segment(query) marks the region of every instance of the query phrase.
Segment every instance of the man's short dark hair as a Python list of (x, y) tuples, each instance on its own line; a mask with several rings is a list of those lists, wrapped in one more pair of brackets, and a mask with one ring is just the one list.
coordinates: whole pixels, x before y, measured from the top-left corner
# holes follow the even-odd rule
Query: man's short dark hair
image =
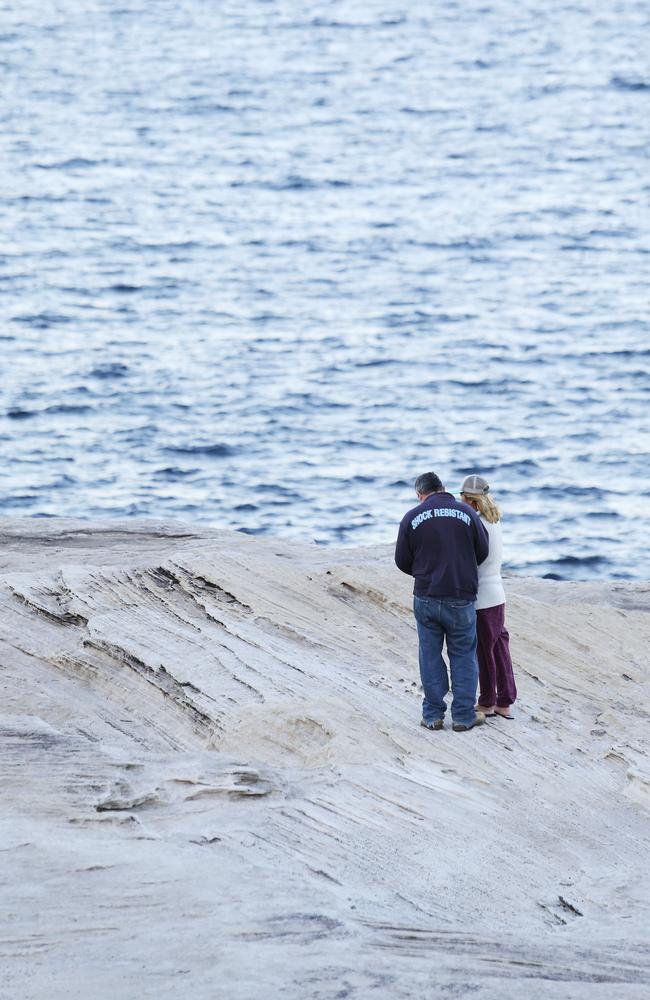
[(435, 473), (428, 472), (419, 476), (415, 481), (414, 487), (417, 494), (421, 495), (425, 495), (436, 492), (443, 491), (444, 487), (440, 479)]

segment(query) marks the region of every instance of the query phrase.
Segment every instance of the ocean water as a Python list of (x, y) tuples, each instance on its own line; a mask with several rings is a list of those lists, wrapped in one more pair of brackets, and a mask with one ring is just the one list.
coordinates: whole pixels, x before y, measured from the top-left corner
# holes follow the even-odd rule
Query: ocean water
[(393, 540), (402, 513), (414, 503), (412, 481), (419, 472), (435, 470), (454, 491), (468, 471), (487, 475), (504, 510), (509, 570), (565, 578), (648, 578), (646, 541), (650, 530), (650, 344), (648, 314), (650, 278), (650, 6), (640, 0), (504, 0), (437, 3), (169, 0), (5, 0), (0, 3), (0, 318), (0, 513), (22, 516), (148, 516), (193, 519), (248, 532), (354, 544)]

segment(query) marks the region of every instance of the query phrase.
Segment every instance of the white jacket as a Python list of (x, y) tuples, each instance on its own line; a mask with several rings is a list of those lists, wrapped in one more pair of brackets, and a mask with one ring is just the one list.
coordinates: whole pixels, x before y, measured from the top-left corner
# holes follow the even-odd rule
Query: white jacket
[(501, 576), (502, 554), (502, 529), (501, 522), (490, 523), (481, 515), (481, 520), (489, 535), (489, 553), (485, 561), (478, 566), (478, 591), (476, 603), (476, 610), (494, 607), (505, 603), (506, 598)]

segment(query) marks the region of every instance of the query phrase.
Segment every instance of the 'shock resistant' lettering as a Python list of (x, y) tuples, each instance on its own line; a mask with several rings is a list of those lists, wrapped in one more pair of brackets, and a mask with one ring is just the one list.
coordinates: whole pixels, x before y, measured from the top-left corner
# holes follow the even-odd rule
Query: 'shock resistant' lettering
[(430, 495), (416, 507), (407, 512), (401, 522), (395, 552), (395, 561), (400, 570), (415, 577), (414, 594), (418, 596), (436, 596), (457, 597), (473, 601), (476, 597), (478, 583), (477, 566), (487, 557), (489, 546), (487, 533), (477, 513), (470, 507), (446, 492), (437, 492)]

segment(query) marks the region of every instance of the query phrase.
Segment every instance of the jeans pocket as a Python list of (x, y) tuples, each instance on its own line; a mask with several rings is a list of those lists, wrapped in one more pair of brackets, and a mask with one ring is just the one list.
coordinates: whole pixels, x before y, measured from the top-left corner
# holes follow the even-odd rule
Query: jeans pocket
[(476, 625), (476, 618), (475, 603), (472, 601), (455, 601), (448, 606), (451, 619), (458, 627), (475, 629)]
[(421, 623), (426, 624), (432, 619), (432, 607), (433, 603), (431, 598), (418, 596), (414, 595), (413, 602), (413, 613), (416, 620)]

